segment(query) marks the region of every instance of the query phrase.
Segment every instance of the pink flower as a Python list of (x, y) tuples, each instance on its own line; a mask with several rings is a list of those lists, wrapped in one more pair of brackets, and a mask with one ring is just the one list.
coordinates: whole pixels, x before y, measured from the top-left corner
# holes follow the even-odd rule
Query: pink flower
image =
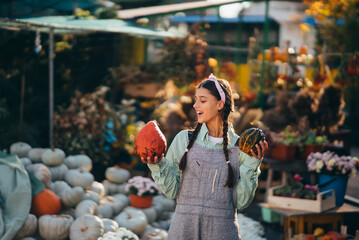
[(295, 180), (297, 181), (301, 181), (303, 179), (299, 174), (295, 174), (294, 177)]

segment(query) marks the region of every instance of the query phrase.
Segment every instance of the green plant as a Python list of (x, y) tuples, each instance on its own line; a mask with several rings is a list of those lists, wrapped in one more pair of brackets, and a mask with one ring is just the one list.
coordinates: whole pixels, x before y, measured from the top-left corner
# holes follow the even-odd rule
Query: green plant
[(274, 143), (275, 142), (280, 144), (289, 145), (295, 145), (300, 143), (301, 141), (301, 137), (298, 131), (294, 131), (289, 127), (288, 127), (284, 130), (279, 132), (279, 134), (278, 134), (273, 133), (272, 135)]
[(274, 190), (274, 195), (280, 196), (293, 197), (307, 199), (314, 199), (315, 201), (317, 193), (319, 192), (317, 187), (306, 184), (303, 183), (303, 179), (300, 175), (296, 174), (293, 179), (290, 179), (289, 183), (281, 187)]
[(302, 137), (304, 145), (305, 144), (320, 144), (318, 145), (324, 144), (329, 142), (326, 136), (325, 135), (321, 136), (318, 136), (315, 131), (310, 130)]

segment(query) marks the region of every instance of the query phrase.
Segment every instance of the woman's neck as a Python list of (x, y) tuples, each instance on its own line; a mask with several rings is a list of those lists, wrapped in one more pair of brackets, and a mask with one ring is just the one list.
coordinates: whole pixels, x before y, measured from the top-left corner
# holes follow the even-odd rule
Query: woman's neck
[(206, 125), (208, 129), (209, 136), (213, 137), (217, 137), (218, 138), (223, 137), (223, 127), (221, 119), (220, 120), (218, 116), (217, 119), (214, 120), (206, 123)]

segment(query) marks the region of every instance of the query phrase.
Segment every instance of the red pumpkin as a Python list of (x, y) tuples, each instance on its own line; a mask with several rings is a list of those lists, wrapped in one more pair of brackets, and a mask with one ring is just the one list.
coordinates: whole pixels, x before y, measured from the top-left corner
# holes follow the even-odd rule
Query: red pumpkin
[(152, 158), (156, 156), (159, 157), (166, 151), (167, 145), (166, 139), (162, 132), (161, 131), (156, 121), (150, 121), (140, 130), (135, 139), (134, 146), (134, 152), (140, 157), (148, 157), (148, 156)]
[(256, 154), (258, 154), (258, 151), (256, 147), (256, 144), (259, 144), (260, 141), (264, 141), (265, 140), (265, 136), (262, 130), (258, 128), (251, 128), (246, 130), (241, 134), (241, 135), (239, 139), (239, 147), (241, 151), (249, 155), (251, 155), (251, 151), (249, 150), (253, 149)]
[(31, 213), (32, 213), (38, 217), (49, 214), (49, 215), (56, 214), (61, 210), (61, 201), (59, 197), (52, 191), (48, 189), (45, 188), (39, 193), (33, 197), (32, 202), (31, 209)]

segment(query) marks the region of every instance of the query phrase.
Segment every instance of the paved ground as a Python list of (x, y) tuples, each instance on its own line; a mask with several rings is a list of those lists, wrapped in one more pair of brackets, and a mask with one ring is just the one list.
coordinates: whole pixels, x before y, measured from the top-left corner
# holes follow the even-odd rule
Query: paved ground
[[(265, 236), (267, 240), (279, 240), (284, 239), (282, 226), (279, 224), (269, 224), (262, 221), (261, 209), (258, 205), (259, 201), (253, 201), (251, 205), (242, 212), (241, 213), (257, 221), (260, 221), (265, 228), (266, 234)], [(347, 190), (346, 194), (356, 198), (359, 199), (359, 172), (358, 172), (356, 177), (350, 178), (348, 182)], [(351, 155), (359, 157), (359, 146), (354, 146), (351, 150)]]

